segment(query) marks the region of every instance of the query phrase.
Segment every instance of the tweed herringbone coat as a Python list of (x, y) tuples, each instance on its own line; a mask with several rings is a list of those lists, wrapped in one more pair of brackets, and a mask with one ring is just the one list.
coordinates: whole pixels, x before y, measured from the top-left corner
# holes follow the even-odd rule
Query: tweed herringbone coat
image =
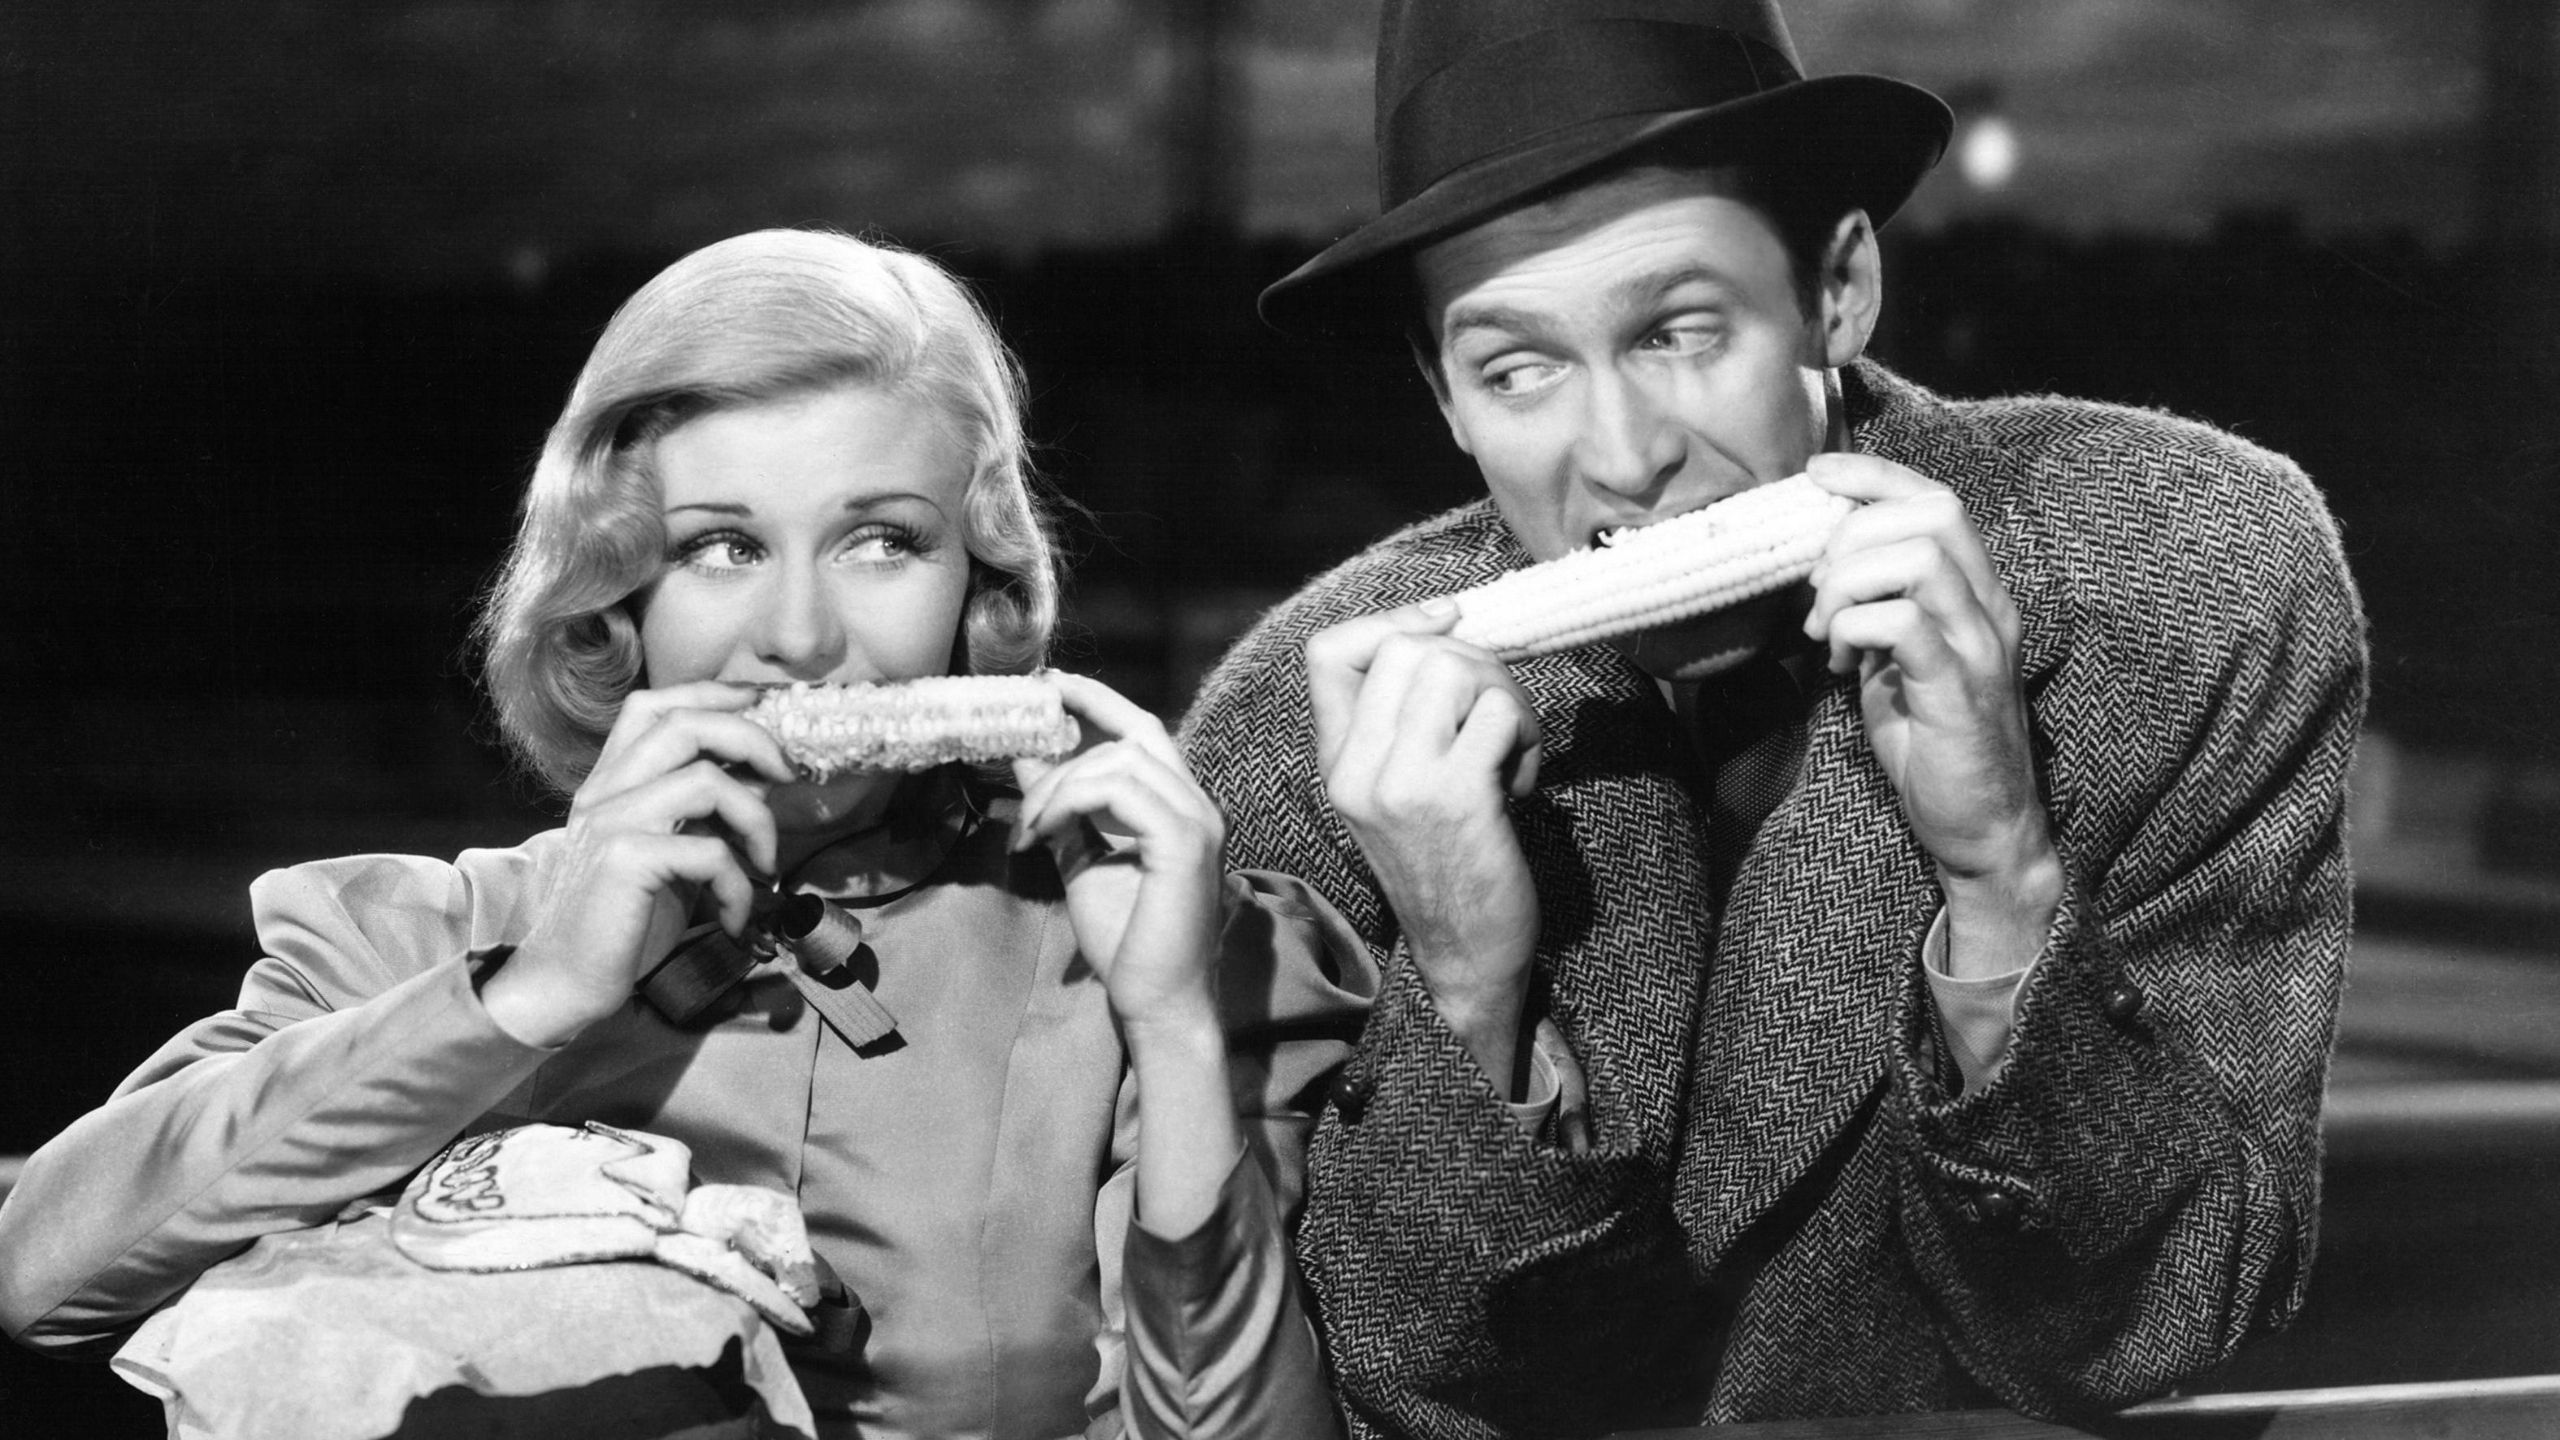
[(1319, 579), (1266, 617), (1210, 676), (1183, 729), (1195, 768), (1231, 812), (1231, 863), (1297, 873), (1334, 900), (1392, 969), (1315, 1141), (1299, 1246), (1345, 1411), (1361, 1436), (1591, 1433), (1636, 1425), (2002, 1404), (2044, 1414), (2111, 1406), (2156, 1393), (2221, 1359), (2298, 1306), (2315, 1240), (2319, 1109), (2350, 930), (2343, 786), (2366, 695), (2361, 611), (2323, 502), (2289, 461), (2203, 426), (2152, 413), (2047, 398), (1953, 403), (1865, 363), (1842, 376), (1855, 448), (1904, 463), (1958, 491), (2024, 616), (2023, 677), (2041, 776), (2070, 878), (2067, 899), (2018, 1001), (2009, 1062), (1992, 1085), (1954, 1097), (1933, 1065), (1935, 1016), (1916, 956), (1939, 901), (1928, 864), (1866, 742), (1851, 682), (1835, 680), (1812, 701), (1798, 781), (1751, 841), (1721, 916), (1708, 903), (1705, 777), (1653, 685), (1608, 649), (1592, 647), (1517, 665), (1545, 727), (1540, 789), (1512, 810), (1540, 892), (1537, 994), (1589, 1072), (1595, 1146), (1572, 1154), (1517, 1125), (1435, 1011), (1397, 945), (1394, 919), (1324, 794), (1314, 761), (1301, 649), (1325, 624), (1474, 584), (1527, 559), (1486, 502), (1403, 531)]

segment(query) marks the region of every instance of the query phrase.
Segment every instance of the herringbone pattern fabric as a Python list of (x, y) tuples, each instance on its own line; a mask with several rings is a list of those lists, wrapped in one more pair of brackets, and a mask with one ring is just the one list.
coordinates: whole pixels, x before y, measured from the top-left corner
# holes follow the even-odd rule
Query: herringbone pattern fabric
[(1914, 967), (1936, 891), (1841, 682), (1814, 698), (1797, 782), (1749, 845), (1721, 918), (1708, 912), (1705, 784), (1648, 681), (1603, 649), (1518, 666), (1547, 728), (1541, 790), (1513, 808), (1543, 904), (1538, 984), (1590, 1075), (1594, 1150), (1555, 1152), (1512, 1125), (1395, 950), (1394, 925), (1315, 775), (1301, 652), (1306, 636), (1333, 621), (1472, 584), (1526, 560), (1487, 504), (1466, 507), (1381, 542), (1276, 609), (1213, 673), (1183, 730), (1195, 767), (1233, 815), (1231, 863), (1299, 873), (1336, 902), (1392, 966), (1342, 1093), (1318, 1130), (1299, 1245), (1355, 1432), (1433, 1437), (1594, 1432), (1640, 1424), (2003, 1403), (2046, 1414), (2138, 1399), (2208, 1365), (2298, 1304), (2316, 1222), (2316, 1122), (2349, 926), (2342, 787), (2365, 693), (2361, 615), (2318, 495), (2288, 462), (2205, 427), (2146, 412), (2046, 399), (1953, 404), (1865, 365), (1845, 376), (1857, 448), (1900, 461), (1959, 490), (2027, 619), (2026, 691), (2073, 891), (2021, 1003), (2010, 1062), (1995, 1086), (1950, 1100), (1921, 1059), (1928, 1000)]

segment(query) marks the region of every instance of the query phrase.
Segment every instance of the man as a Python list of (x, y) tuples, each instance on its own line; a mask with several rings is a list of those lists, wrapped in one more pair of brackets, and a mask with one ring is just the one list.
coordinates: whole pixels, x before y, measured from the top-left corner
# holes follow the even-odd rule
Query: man
[[(1939, 156), (1951, 122), (1927, 92), (1872, 76), (1807, 80), (1767, 0), (1388, 0), (1378, 70), (1383, 215), (1265, 293), (1264, 316), (1283, 330), (1345, 344), (1409, 346), (1490, 497), (1385, 540), (1275, 609), (1207, 681), (1184, 732), (1196, 768), (1232, 814), (1232, 863), (1301, 873), (1360, 927), (1392, 972), (1315, 1140), (1300, 1247), (1347, 1413), (1359, 1435), (1477, 1436), (1998, 1403), (2047, 1415), (2125, 1404), (2212, 1365), (2298, 1307), (2317, 1215), (2317, 1116), (2349, 926), (2342, 787), (2365, 696), (2360, 614), (2323, 504), (2289, 462), (2199, 424), (2058, 399), (1950, 403), (1860, 358), (1884, 301), (1874, 232)], [(1448, 635), (1450, 591), (1797, 472), (1859, 502), (1808, 585), (1780, 599), (1509, 667)]]

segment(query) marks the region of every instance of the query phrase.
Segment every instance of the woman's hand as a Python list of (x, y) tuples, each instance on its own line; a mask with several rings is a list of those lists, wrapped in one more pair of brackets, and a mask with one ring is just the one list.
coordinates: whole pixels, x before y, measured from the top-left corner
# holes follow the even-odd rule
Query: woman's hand
[[(730, 772), (734, 766), (773, 784), (789, 783), (795, 774), (771, 735), (739, 715), (756, 697), (751, 687), (700, 682), (628, 695), (593, 768), (573, 799), (562, 847), (539, 881), (532, 926), (509, 960), (482, 988), (483, 1003), (498, 1026), (523, 1043), (548, 1047), (564, 1043), (626, 1002), (639, 978), (668, 951), (685, 928), (695, 894), (705, 887), (716, 897), (722, 927), (737, 935), (749, 920), (755, 885), (740, 858), (770, 876), (777, 862), (777, 834), (759, 783)], [(730, 838), (707, 832), (714, 821)]]
[(1061, 673), (1056, 677), (1067, 707), (1088, 727), (1086, 747), (1062, 762), (1016, 761), (1016, 776), (1024, 791), (1014, 848), (1047, 842), (1067, 883), (1070, 917), (1083, 953), (1101, 974), (1124, 1030), (1169, 1025), (1216, 1025), (1213, 966), (1222, 918), (1224, 821), (1156, 717), (1089, 677)]
[(1228, 1086), (1224, 1040), (1215, 1005), (1215, 965), (1222, 922), (1224, 821), (1213, 801), (1199, 788), (1159, 720), (1095, 680), (1058, 675), (1066, 706), (1089, 727), (1089, 745), (1062, 763), (1015, 762), (1024, 795), (1014, 846), (1046, 842), (1058, 860), (1080, 949), (1102, 976), (1136, 1076), (1141, 1118), (1137, 1163), (1137, 1215), (1146, 1228), (1175, 1239), (1192, 1233), (1210, 1216), (1243, 1145)]

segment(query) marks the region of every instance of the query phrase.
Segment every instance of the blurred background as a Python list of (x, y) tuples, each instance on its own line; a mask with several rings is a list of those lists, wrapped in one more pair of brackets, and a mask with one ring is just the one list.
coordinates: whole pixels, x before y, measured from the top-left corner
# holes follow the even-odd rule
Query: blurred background
[[(0, 15), (0, 894), (13, 1003), (0, 1021), (0, 1155), (26, 1152), (99, 1099), (168, 1032), (227, 1001), (252, 952), (243, 887), (264, 866), (341, 852), (511, 843), (554, 814), (493, 748), (463, 637), (539, 441), (600, 324), (629, 290), (690, 246), (764, 224), (829, 224), (922, 247), (976, 282), (1028, 364), (1046, 472), (1085, 512), (1066, 661), (1168, 712), (1257, 610), (1372, 537), (1478, 491), (1409, 368), (1297, 349), (1258, 328), (1254, 292), (1373, 211), (1370, 73), (1377, 0), (230, 0), (14, 0)], [(1936, 87), (1961, 115), (1954, 152), (1887, 232), (1887, 362), (1958, 395), (2043, 390), (2163, 407), (2217, 423), (2300, 459), (2331, 499), (2371, 612), (2376, 692), (2356, 798), (2361, 927), (2330, 1120), (2330, 1212), (2311, 1313), (2210, 1383), (2245, 1388), (2560, 1371), (2560, 897), (2560, 668), (2552, 658), (2560, 402), (2560, 19), (2544, 0), (1804, 0), (1789, 17), (1813, 71), (1880, 70)], [(148, 1433), (152, 1407), (100, 1375), (10, 1355), (0, 1365), (0, 1420), (74, 1392)]]

